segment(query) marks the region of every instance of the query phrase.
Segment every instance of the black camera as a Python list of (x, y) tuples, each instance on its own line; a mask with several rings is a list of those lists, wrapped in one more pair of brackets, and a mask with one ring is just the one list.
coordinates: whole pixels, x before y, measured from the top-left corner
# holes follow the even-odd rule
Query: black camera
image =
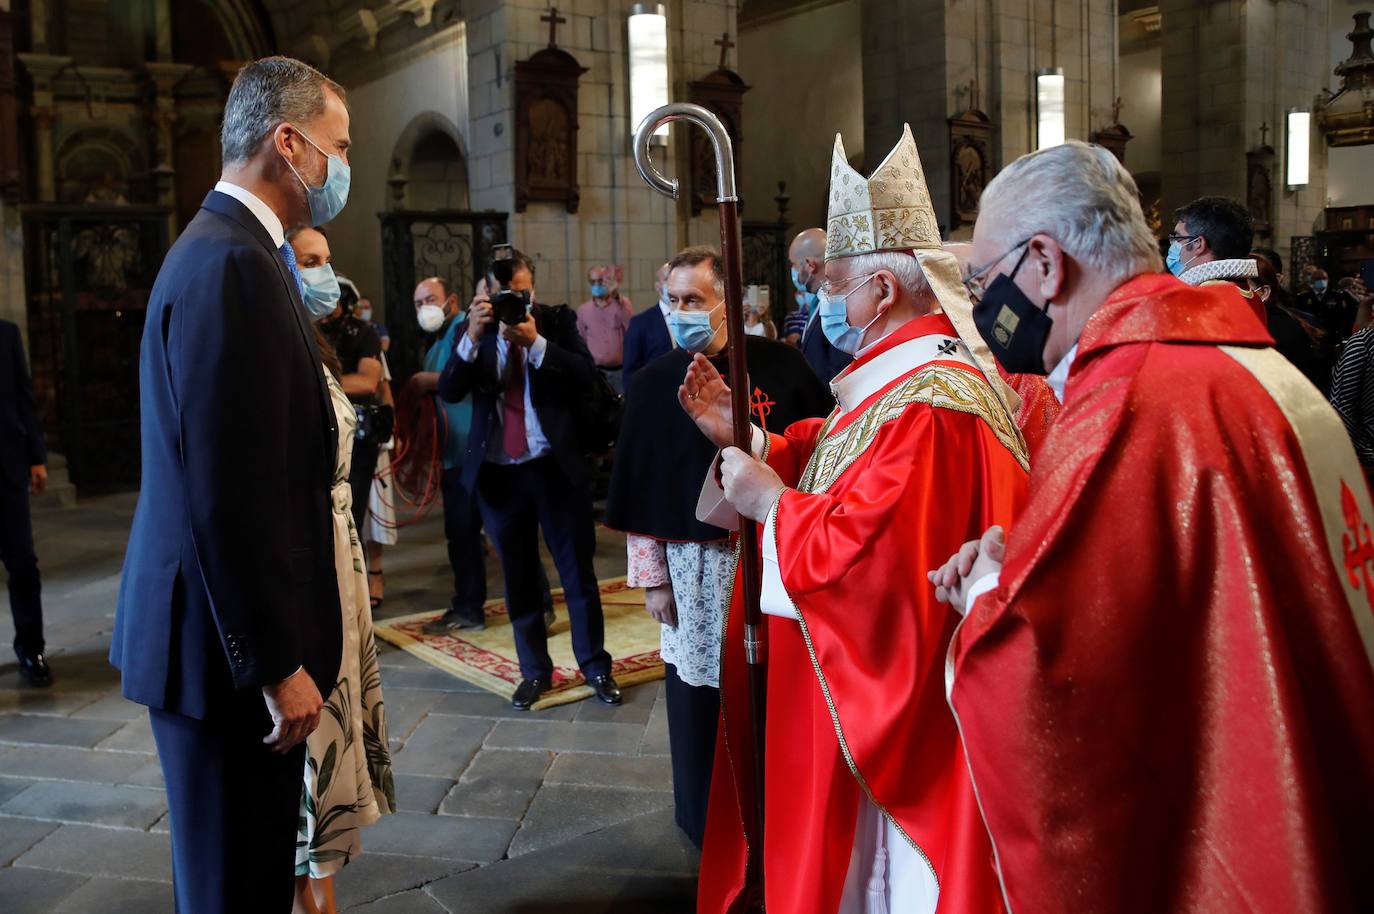
[(520, 324), (526, 319), (531, 299), (528, 291), (519, 292), (504, 290), (490, 296), (494, 314), (497, 320), (508, 325)]
[(518, 292), (509, 290), (509, 285), (513, 278), (516, 266), (511, 245), (495, 245), (488, 281), (490, 302), (497, 320), (508, 325), (515, 325), (523, 322), (529, 310), (531, 300), (529, 291)]

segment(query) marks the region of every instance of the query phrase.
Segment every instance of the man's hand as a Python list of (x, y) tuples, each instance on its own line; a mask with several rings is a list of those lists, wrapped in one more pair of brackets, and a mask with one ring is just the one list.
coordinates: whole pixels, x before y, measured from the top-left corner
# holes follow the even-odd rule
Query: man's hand
[(468, 310), (468, 319), (467, 334), (474, 343), (479, 342), (485, 333), (487, 326), (495, 322), (494, 310), (486, 293), (481, 292), (473, 298)]
[(707, 438), (719, 448), (724, 448), (733, 443), (731, 392), (718, 371), (704, 355), (698, 353), (694, 356), (678, 394), (680, 405)]
[(284, 754), (305, 740), (318, 726), (322, 707), (324, 703), (313, 680), (302, 668), (284, 681), (262, 687), (266, 705), (274, 724), (274, 730), (262, 741), (274, 751)]
[(763, 522), (776, 501), (786, 487), (778, 475), (766, 464), (757, 460), (736, 447), (728, 447), (723, 450), (721, 460), (721, 479), (726, 498), (741, 515), (757, 522)]
[(677, 627), (677, 610), (671, 584), (666, 584), (646, 589), (646, 608), (651, 617), (661, 624)]
[(967, 610), (967, 593), (970, 585), (986, 575), (1000, 572), (1005, 555), (1005, 544), (1003, 527), (991, 526), (980, 539), (967, 542), (939, 569), (929, 572), (927, 579), (936, 586), (937, 600), (951, 605), (962, 614)]
[(500, 327), (500, 334), (509, 343), (519, 345), (528, 348), (533, 345), (538, 335), (537, 326), (532, 313), (527, 313), (523, 321), (513, 325), (502, 323)]
[(35, 496), (41, 495), (45, 492), (48, 478), (48, 472), (45, 464), (37, 464), (30, 467), (30, 493)]

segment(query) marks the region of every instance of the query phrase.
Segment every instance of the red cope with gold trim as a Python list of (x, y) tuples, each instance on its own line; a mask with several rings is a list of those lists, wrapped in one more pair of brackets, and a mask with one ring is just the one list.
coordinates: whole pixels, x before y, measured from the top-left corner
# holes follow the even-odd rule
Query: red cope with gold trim
[[(768, 910), (782, 914), (828, 914), (837, 910), (849, 865), (859, 804), (866, 790), (925, 855), (940, 884), (940, 910), (979, 914), (1002, 909), (987, 836), (977, 810), (955, 724), (943, 696), (943, 663), (957, 615), (935, 600), (924, 573), (992, 523), (1008, 523), (1025, 492), (1024, 447), (1004, 409), (995, 429), (987, 417), (1000, 407), (983, 377), (966, 363), (938, 360), (906, 371), (840, 419), (802, 421), (769, 438), (768, 463), (792, 489), (780, 499), (775, 521), (780, 577), (803, 621), (767, 616), (766, 824), (762, 849)], [(700, 877), (698, 911), (715, 913), (741, 911), (748, 848), (759, 836), (746, 836), (743, 811), (753, 809), (747, 675), (742, 646), (742, 597), (737, 580), (723, 644), (721, 737), (718, 741)], [(914, 320), (863, 356), (857, 366), (919, 336), (956, 334), (946, 316), (934, 315)], [(858, 437), (819, 479), (813, 455), (852, 434)]]
[(1371, 511), (1368, 492), (1340, 421), (1316, 391), (1275, 351), (1263, 325), (1233, 287), (1188, 288), (1169, 276), (1135, 278), (1113, 294), (1087, 323), (1067, 387), (1066, 403), (1034, 463), (1028, 509), (1011, 530), (999, 588), (978, 600), (951, 647), (951, 695), (1013, 913), (1050, 912), (1374, 912), (1374, 603), (1370, 603)]

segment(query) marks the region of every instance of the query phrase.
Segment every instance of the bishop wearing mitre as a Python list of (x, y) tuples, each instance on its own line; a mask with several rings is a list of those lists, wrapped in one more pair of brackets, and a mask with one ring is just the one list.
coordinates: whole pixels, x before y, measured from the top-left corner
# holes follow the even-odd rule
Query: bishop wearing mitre
[[(755, 429), (752, 456), (731, 447), (729, 389), (707, 359), (695, 357), (679, 393), (681, 403), (705, 434), (725, 450), (701, 497), (706, 507), (719, 477), (726, 509), (762, 524), (762, 606), (766, 621), (767, 715), (765, 746), (753, 745), (742, 634), (742, 585), (736, 579), (723, 642), (721, 715), (698, 894), (702, 914), (740, 911), (759, 899), (746, 897), (748, 865), (761, 866), (765, 908), (773, 914), (924, 914), (938, 910), (974, 914), (1003, 910), (990, 843), (979, 813), (955, 721), (944, 697), (944, 660), (958, 614), (937, 601), (924, 575), (962, 543), (1013, 517), (1027, 491), (1027, 450), (1013, 419), (1018, 405), (976, 329), (956, 258), (943, 250), (915, 141), (909, 129), (868, 181), (850, 167), (838, 135), (834, 148), (819, 321), (830, 342), (856, 358), (830, 385), (838, 406), (827, 418), (799, 421), (780, 434)], [(751, 759), (761, 748), (766, 766), (762, 835), (748, 832), (756, 802)]]

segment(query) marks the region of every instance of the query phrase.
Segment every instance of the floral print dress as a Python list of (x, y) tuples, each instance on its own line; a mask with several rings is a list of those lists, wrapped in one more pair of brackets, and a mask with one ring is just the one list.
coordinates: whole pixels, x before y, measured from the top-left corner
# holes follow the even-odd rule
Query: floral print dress
[(353, 519), (349, 476), (353, 441), (357, 426), (355, 409), (330, 371), (324, 370), (337, 420), (339, 442), (332, 492), (335, 563), (343, 618), (344, 649), (337, 684), (325, 703), (319, 727), (308, 737), (304, 785), (297, 840), (296, 874), (320, 879), (334, 874), (361, 852), (360, 830), (395, 809), (394, 783), (387, 739), (378, 660), (369, 601), (364, 555)]

